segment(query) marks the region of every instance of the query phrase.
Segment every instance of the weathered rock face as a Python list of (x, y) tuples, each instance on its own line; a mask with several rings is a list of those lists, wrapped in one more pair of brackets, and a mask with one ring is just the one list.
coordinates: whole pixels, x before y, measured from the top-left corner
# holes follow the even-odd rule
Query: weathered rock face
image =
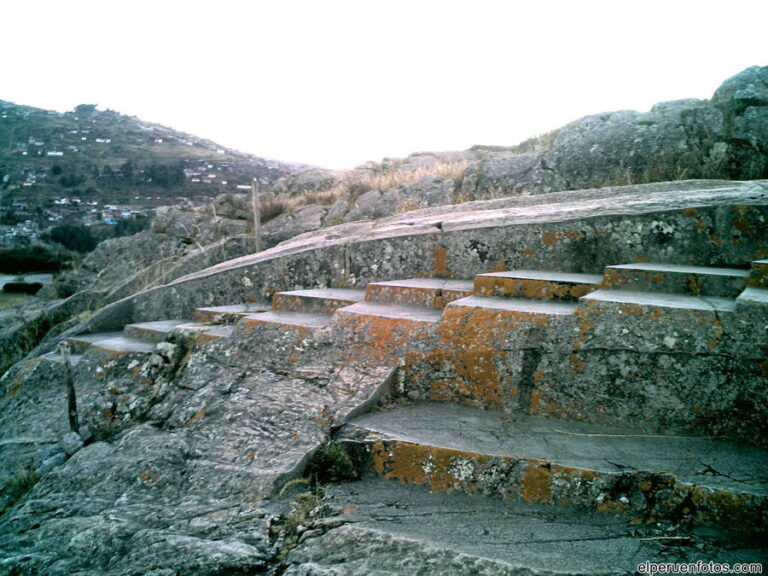
[[(721, 561), (762, 558), (765, 551), (741, 539), (735, 552), (727, 538), (682, 534), (677, 522), (713, 521), (718, 529), (764, 533), (765, 483), (713, 466), (714, 479), (699, 487), (702, 465), (683, 443), (679, 453), (693, 464), (680, 470), (624, 470), (639, 459), (614, 458), (620, 447), (644, 445), (644, 440), (610, 440), (606, 453), (603, 437), (646, 438), (684, 427), (759, 442), (766, 411), (763, 337), (753, 337), (765, 322), (764, 274), (746, 291), (746, 263), (766, 256), (766, 182), (691, 181), (533, 196), (429, 209), (370, 223), (348, 224), (304, 235), (269, 250), (215, 266), (111, 304), (77, 327), (76, 331), (115, 330), (132, 321), (191, 317), (195, 307), (261, 301), (282, 290), (326, 286), (360, 287), (373, 281), (434, 275), (442, 288), (425, 300), (414, 287), (394, 298), (395, 313), (371, 314), (387, 303), (382, 281), (373, 298), (360, 301), (357, 290), (335, 291), (312, 303), (326, 313), (321, 322), (295, 309), (297, 294), (271, 298), (286, 308), (245, 316), (225, 338), (191, 347), (185, 337), (155, 344), (128, 339), (139, 327), (90, 345), (73, 368), (85, 446), (68, 432), (62, 359), (49, 355), (15, 365), (0, 381), (0, 447), (3, 512), (0, 517), (0, 574), (219, 574), (251, 572), (307, 574), (410, 572), (468, 574), (560, 569), (560, 573), (590, 573), (620, 561), (619, 572), (633, 573), (632, 557), (689, 559), (687, 554), (647, 544), (659, 538), (692, 539), (703, 558)], [(504, 267), (595, 273), (609, 264), (642, 260), (727, 267), (722, 279), (621, 268), (588, 283), (592, 292), (542, 283), (527, 288), (583, 301), (533, 303), (521, 308), (513, 285), (509, 302), (487, 303), (502, 287), (486, 282), (447, 282)], [(300, 475), (333, 477), (329, 463), (458, 494), (430, 496), (383, 484), (346, 485), (324, 500), (320, 490), (308, 491)], [(516, 454), (523, 445), (545, 446), (565, 434), (582, 451), (582, 433), (599, 452), (583, 452), (599, 469), (534, 453)], [(394, 404), (415, 400), (466, 405), (451, 410), (403, 409), (399, 415), (361, 416), (384, 398)], [(762, 449), (751, 445), (737, 452), (758, 463), (752, 473), (762, 475)], [(345, 458), (319, 457), (329, 439), (348, 449)], [(389, 439), (371, 422), (408, 423)], [(596, 283), (627, 289), (618, 296), (594, 293)], [(697, 297), (654, 296), (655, 290), (694, 292)], [(538, 539), (547, 544), (549, 564), (537, 559)], [(482, 493), (493, 499), (477, 506), (464, 493)], [(479, 531), (470, 519), (483, 517), (491, 528)], [(401, 306), (417, 295), (422, 309)], [(521, 439), (545, 430), (541, 443)], [(283, 496), (300, 492), (293, 509)], [(591, 557), (598, 548), (607, 555), (602, 563)], [(700, 437), (709, 458), (716, 447)], [(526, 425), (536, 416), (550, 424)], [(431, 432), (444, 419), (452, 425)], [(110, 347), (115, 338), (130, 346)], [(520, 533), (537, 535), (521, 543)], [(638, 285), (650, 292), (638, 298)], [(493, 552), (503, 542), (510, 550)]]
[[(529, 195), (424, 210), (306, 233), (265, 251), (199, 269), (211, 251), (182, 249), (197, 220), (165, 214), (151, 234), (175, 237), (182, 259), (169, 243), (172, 281), (111, 303), (69, 333), (120, 330), (126, 322), (189, 318), (203, 306), (283, 301), (290, 323), (273, 310), (218, 329), (231, 336), (190, 347), (190, 337), (111, 349), (110, 338), (87, 349), (71, 366), (81, 417), (80, 435), (67, 434), (66, 371), (59, 356), (48, 354), (14, 366), (0, 381), (0, 574), (307, 574), (406, 573), (475, 574), (635, 572), (634, 559), (764, 561), (767, 551), (747, 538), (765, 535), (766, 495), (763, 448), (675, 436), (681, 455), (674, 467), (633, 468), (635, 448), (682, 429), (765, 444), (765, 351), (768, 182), (688, 181)], [(559, 145), (516, 158), (518, 179), (539, 178), (542, 190), (572, 183), (547, 162), (553, 151), (594, 149), (594, 168), (615, 162), (608, 132), (636, 140), (640, 114), (619, 113), (564, 130)], [(308, 327), (283, 290), (333, 286), (359, 289), (373, 282), (434, 275), (442, 287), (417, 303), (431, 307), (381, 312), (385, 288), (363, 302), (346, 292), (343, 306), (329, 296), (314, 304), (334, 315)], [(760, 119), (761, 70), (725, 85), (719, 99), (741, 105), (723, 109), (722, 134), (741, 134), (717, 149), (725, 154), (763, 144), (735, 129), (741, 118)], [(349, 451), (335, 464), (392, 479), (311, 492), (300, 475), (333, 477), (323, 446), (331, 439)], [(576, 287), (547, 280), (521, 287), (496, 284), (491, 272), (519, 269), (601, 276)], [(701, 102), (681, 102), (649, 112), (669, 126), (688, 120), (717, 132), (719, 119), (704, 114)], [(433, 191), (437, 201), (466, 192), (454, 179), (415, 183)], [(507, 173), (500, 151), (481, 161), (496, 176), (474, 184), (491, 187)], [(726, 268), (701, 274), (685, 269), (605, 266), (643, 262)], [(385, 196), (391, 209), (404, 199), (398, 187), (369, 195), (371, 212)], [(468, 279), (478, 274), (470, 296), (453, 293), (446, 279)], [(422, 403), (364, 417), (383, 396), (392, 404)], [(591, 175), (565, 157), (558, 160), (575, 182)], [(456, 493), (431, 495), (393, 484), (394, 480)], [(729, 532), (723, 537), (693, 532), (699, 520)], [(714, 464), (754, 460), (746, 476)], [(562, 436), (572, 436), (565, 458), (548, 452), (547, 444), (563, 446)], [(674, 165), (692, 150), (707, 150), (708, 140), (671, 157)], [(396, 309), (420, 290), (417, 286), (394, 299)], [(227, 253), (227, 240), (218, 243), (212, 263)], [(323, 218), (323, 208), (306, 212), (313, 225)], [(575, 451), (597, 465), (584, 466), (571, 458)], [(431, 166), (431, 155), (417, 155), (414, 162)], [(300, 493), (293, 510), (282, 496)], [(46, 353), (58, 342), (59, 334), (40, 347)], [(690, 543), (684, 551), (659, 543)], [(546, 452), (520, 454), (528, 444)], [(466, 493), (487, 495), (480, 505)], [(628, 173), (649, 167), (639, 160)]]
[(319, 229), (321, 226), (324, 218), (328, 211), (327, 207), (319, 205), (308, 205), (287, 213), (284, 213), (269, 221), (262, 226), (262, 240), (265, 247), (271, 247), (283, 241), (303, 233)]
[(768, 67), (752, 67), (726, 81), (709, 101), (692, 99), (659, 103), (648, 112), (614, 111), (584, 117), (546, 135), (513, 147), (477, 147), (461, 152), (418, 153), (402, 159), (366, 164), (346, 173), (309, 170), (282, 180), (276, 190), (290, 196), (309, 192), (338, 191), (337, 200), (322, 221), (324, 226), (359, 220), (375, 219), (413, 210), (477, 200), (589, 188), (688, 179), (760, 179), (768, 176)]
[(631, 111), (612, 112), (585, 117), (557, 130), (549, 149), (511, 157), (501, 157), (478, 163), (467, 171), (461, 192), (469, 198), (488, 198), (504, 193), (531, 194), (609, 185), (695, 178), (755, 179), (767, 177), (768, 132), (766, 125), (768, 112), (768, 67), (752, 67), (726, 81), (716, 92), (710, 101), (684, 100), (660, 103), (644, 114)]
[(156, 211), (150, 229), (131, 236), (104, 241), (83, 261), (83, 268), (97, 273), (96, 287), (111, 287), (136, 274), (137, 271), (156, 264), (160, 261), (175, 262), (192, 252), (204, 246), (213, 244), (230, 237), (245, 234), (248, 230), (247, 223), (243, 221), (212, 217), (204, 213), (189, 212), (171, 208), (161, 208)]
[(313, 336), (300, 332), (264, 327), (239, 333), (236, 338), (203, 346), (190, 354), (169, 354), (167, 343), (156, 352), (111, 353), (91, 347), (73, 368), (83, 433), (93, 439), (67, 459), (51, 448), (67, 430), (63, 364), (44, 357), (10, 371), (0, 385), (2, 407), (0, 445), (3, 507), (11, 506), (20, 494), (9, 489), (27, 468), (48, 465), (39, 469), (42, 476), (16, 506), (5, 510), (0, 521), (0, 574), (143, 574), (219, 574), (261, 570), (276, 557), (281, 545), (269, 525), (287, 510), (275, 492), (303, 471), (309, 455), (329, 439), (331, 425), (339, 426), (353, 410), (378, 395), (392, 368), (336, 362), (333, 335), (326, 331)]
[(317, 168), (310, 168), (310, 169), (299, 171), (278, 180), (273, 188), (274, 193), (300, 194), (306, 192), (320, 191), (330, 188), (338, 181), (339, 173), (329, 170)]

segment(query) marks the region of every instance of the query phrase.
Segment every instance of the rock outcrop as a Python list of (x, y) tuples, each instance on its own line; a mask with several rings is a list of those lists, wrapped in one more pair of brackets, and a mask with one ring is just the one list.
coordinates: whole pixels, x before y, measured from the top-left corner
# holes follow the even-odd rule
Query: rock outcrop
[(766, 487), (764, 351), (766, 315), (768, 182), (688, 181), (536, 195), (429, 209), (368, 223), (345, 224), (295, 238), (269, 250), (221, 263), (108, 305), (60, 338), (69, 341), (84, 447), (73, 451), (67, 418), (65, 358), (50, 345), (41, 356), (13, 367), (0, 382), (0, 449), (4, 512), (0, 517), (0, 574), (217, 574), (259, 572), (275, 574), (386, 574), (634, 573), (640, 561), (764, 562)]
[[(68, 314), (109, 303), (56, 328), (25, 361), (16, 363), (0, 381), (0, 576), (46, 574), (120, 575), (329, 574), (635, 574), (641, 561), (765, 563), (768, 508), (766, 358), (768, 311), (768, 180), (678, 180), (687, 177), (766, 178), (766, 68), (752, 68), (724, 83), (711, 100), (665, 103), (646, 113), (622, 112), (589, 117), (513, 149), (479, 148), (463, 153), (428, 154), (362, 167), (340, 189), (335, 204), (314, 202), (265, 223), (265, 238), (285, 241), (252, 255), (244, 199), (221, 196), (208, 214), (161, 211), (149, 231), (102, 246), (84, 264), (94, 269), (89, 289), (53, 306)], [(316, 171), (290, 177), (270, 201), (298, 189), (311, 200), (342, 184), (338, 174)], [(67, 387), (71, 380), (76, 391), (79, 429), (71, 430)], [(679, 181), (605, 187), (659, 178)]]
[(588, 188), (689, 179), (723, 179), (746, 180), (768, 178), (768, 67), (752, 67), (725, 81), (709, 100), (691, 99), (660, 103), (647, 112), (613, 111), (584, 117), (550, 133), (512, 147), (478, 146), (463, 152), (418, 153), (403, 159), (367, 164), (347, 173), (312, 170), (281, 180), (282, 192), (289, 195), (334, 190), (338, 199), (324, 220), (324, 225), (385, 217), (392, 214), (441, 205), (517, 195), (527, 195)]

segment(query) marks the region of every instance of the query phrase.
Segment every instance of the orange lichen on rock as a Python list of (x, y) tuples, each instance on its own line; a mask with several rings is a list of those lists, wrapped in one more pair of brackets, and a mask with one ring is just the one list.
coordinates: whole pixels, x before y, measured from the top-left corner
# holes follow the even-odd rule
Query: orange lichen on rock
[(439, 277), (448, 275), (448, 253), (446, 247), (439, 246), (434, 249), (434, 260), (433, 271), (435, 275)]
[(186, 425), (186, 426), (190, 426), (191, 425), (195, 422), (203, 418), (206, 412), (202, 411), (197, 411), (192, 417), (187, 420)]
[(552, 247), (556, 245), (558, 241), (559, 235), (557, 232), (553, 232), (549, 233), (543, 233), (541, 236), (541, 241), (544, 245)]
[(570, 358), (571, 360), (571, 366), (574, 370), (578, 371), (583, 370), (586, 364), (577, 354), (573, 353)]
[(552, 496), (551, 491), (551, 471), (547, 465), (538, 465), (530, 462), (525, 468), (524, 472), (520, 480), (520, 496), (524, 501), (534, 503), (546, 503), (550, 502)]

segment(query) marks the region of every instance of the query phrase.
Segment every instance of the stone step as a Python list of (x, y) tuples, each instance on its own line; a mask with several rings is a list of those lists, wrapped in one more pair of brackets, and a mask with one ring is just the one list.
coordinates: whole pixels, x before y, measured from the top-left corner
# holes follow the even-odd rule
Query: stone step
[(469, 308), (484, 309), (493, 311), (515, 313), (522, 315), (556, 316), (573, 315), (579, 305), (575, 302), (556, 302), (545, 300), (532, 300), (524, 298), (507, 298), (495, 296), (484, 296), (474, 295), (451, 302), (446, 308), (455, 311), (462, 308)]
[(750, 275), (749, 270), (656, 263), (635, 263), (630, 264), (607, 266), (604, 272), (603, 286), (607, 289), (672, 293), (699, 296), (710, 296), (734, 298), (743, 290)]
[(768, 288), (768, 260), (759, 260), (751, 262), (751, 271), (750, 278), (746, 281), (749, 286), (760, 288)]
[(727, 324), (733, 343), (734, 352), (743, 358), (749, 357), (764, 360), (768, 352), (768, 288), (761, 288), (749, 285), (739, 296), (736, 300), (736, 314), (731, 324)]
[(737, 309), (744, 308), (749, 308), (755, 311), (758, 310), (768, 311), (768, 288), (759, 288), (750, 286), (743, 291), (735, 301), (736, 307)]
[(231, 337), (234, 332), (234, 325), (228, 325), (226, 326), (209, 326), (204, 329), (194, 331), (197, 342), (204, 341), (202, 342)]
[(590, 303), (610, 303), (642, 306), (656, 308), (703, 311), (708, 312), (734, 312), (737, 300), (731, 298), (695, 296), (671, 293), (600, 289), (581, 298), (579, 304)]
[(231, 336), (234, 332), (234, 325), (215, 325), (191, 322), (192, 323), (183, 324), (176, 327), (176, 331), (179, 332), (193, 335), (196, 341), (201, 342), (214, 340)]
[[(287, 574), (364, 574), (374, 576), (401, 574), (484, 575), (514, 576), (537, 574), (542, 576), (635, 575), (641, 562), (668, 563), (738, 563), (764, 563), (767, 550), (746, 538), (710, 529), (690, 531), (674, 523), (664, 527), (634, 523), (628, 514), (594, 512), (576, 504), (549, 505), (491, 498), (454, 492), (430, 491), (427, 487), (407, 485), (375, 477), (368, 477), (354, 482), (324, 486), (324, 506), (334, 514), (315, 521), (321, 529), (313, 537), (304, 539), (286, 558)], [(689, 573), (702, 572), (694, 568)]]
[(435, 490), (475, 492), (541, 504), (581, 504), (597, 509), (633, 514), (638, 521), (651, 522), (674, 519), (678, 523), (710, 523), (735, 532), (766, 532), (763, 510), (768, 503), (768, 452), (762, 448), (699, 437), (649, 434), (644, 430), (596, 425), (520, 415), (444, 403), (423, 402), (355, 417), (343, 430), (338, 440), (360, 459), (368, 471), (403, 483), (425, 485)]
[(342, 288), (332, 288), (330, 289), (315, 289), (281, 292), (274, 294), (272, 302), (272, 309), (276, 311), (315, 312), (330, 314), (339, 308), (360, 302), (365, 299), (365, 290)]
[(164, 320), (129, 324), (124, 327), (124, 335), (130, 338), (136, 338), (156, 342), (163, 342), (170, 334), (186, 325), (190, 324), (193, 320), (185, 319), (173, 319), (171, 320)]
[(509, 271), (480, 274), (475, 277), (474, 286), (474, 294), (482, 296), (521, 297), (534, 299), (568, 301), (575, 301), (582, 296), (598, 288), (602, 281), (602, 275), (533, 270), (514, 270)]
[(125, 335), (122, 331), (120, 332), (98, 333), (82, 334), (75, 336), (69, 337), (65, 340), (70, 344), (72, 354), (83, 354), (95, 341), (121, 337)]
[(433, 308), (373, 302), (366, 301), (338, 309), (333, 316), (334, 325), (350, 336), (350, 343), (346, 351), (352, 360), (362, 354), (367, 358), (384, 361), (388, 364), (397, 361), (397, 354), (417, 335), (440, 320), (441, 311)]
[(625, 349), (643, 352), (677, 352), (697, 354), (729, 353), (728, 342), (723, 330), (724, 322), (736, 309), (736, 300), (720, 297), (710, 297), (652, 292), (640, 292), (624, 290), (598, 290), (580, 299), (578, 314), (581, 323), (579, 340), (576, 347)]
[(193, 320), (200, 323), (217, 323), (221, 324), (234, 323), (242, 316), (271, 310), (271, 305), (268, 303), (257, 302), (253, 303), (197, 308), (194, 313)]
[(484, 296), (471, 296), (448, 303), (435, 330), (435, 339), (430, 349), (420, 356), (413, 354), (407, 358), (403, 380), (404, 389), (408, 396), (448, 402), (460, 402), (474, 406), (495, 407), (508, 406), (527, 411), (533, 409), (529, 404), (537, 404), (539, 398), (530, 392), (539, 376), (531, 359), (543, 344), (560, 340), (565, 336), (571, 338), (576, 322), (577, 303)]
[(335, 318), (350, 316), (383, 318), (388, 319), (421, 325), (428, 325), (433, 324), (439, 320), (441, 316), (441, 311), (431, 308), (421, 306), (407, 305), (399, 305), (384, 303), (370, 302), (366, 301), (338, 309), (335, 314)]
[(109, 337), (93, 341), (91, 348), (113, 355), (117, 355), (131, 353), (151, 353), (155, 351), (157, 342), (120, 335), (119, 336)]
[(259, 326), (277, 326), (286, 328), (297, 329), (301, 331), (310, 331), (327, 326), (331, 321), (331, 314), (283, 311), (268, 311), (263, 313), (249, 314), (242, 316), (238, 323), (239, 327), (249, 330)]
[(448, 280), (433, 278), (414, 278), (402, 280), (386, 281), (369, 283), (366, 287), (365, 294), (365, 300), (369, 302), (389, 303), (401, 305), (423, 306), (440, 309), (451, 301), (471, 295), (473, 290), (473, 282), (468, 280)]

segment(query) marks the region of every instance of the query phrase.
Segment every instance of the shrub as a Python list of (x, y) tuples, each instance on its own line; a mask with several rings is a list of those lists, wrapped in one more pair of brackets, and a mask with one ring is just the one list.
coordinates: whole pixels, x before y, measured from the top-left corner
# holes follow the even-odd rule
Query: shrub
[(277, 217), (285, 212), (287, 207), (285, 202), (283, 199), (275, 198), (275, 199), (260, 203), (260, 222), (263, 224)]
[(314, 483), (321, 484), (333, 482), (341, 482), (355, 480), (358, 478), (358, 473), (349, 456), (345, 450), (337, 444), (329, 443), (320, 448), (312, 457), (307, 468), (307, 474)]
[(98, 243), (98, 240), (94, 237), (89, 229), (84, 226), (67, 224), (66, 225), (54, 227), (51, 231), (50, 236), (51, 240), (63, 246), (68, 249), (83, 253), (92, 251)]
[(3, 287), (3, 291), (7, 293), (26, 294), (35, 295), (43, 286), (43, 284), (38, 282), (22, 282), (18, 281), (16, 282), (8, 282)]
[(40, 478), (36, 471), (30, 466), (26, 466), (22, 468), (8, 480), (6, 486), (11, 505), (17, 501), (33, 488)]
[(13, 274), (28, 272), (55, 272), (61, 270), (69, 260), (69, 256), (61, 250), (57, 250), (49, 246), (36, 245), (26, 248), (13, 248), (0, 250), (0, 273)]

